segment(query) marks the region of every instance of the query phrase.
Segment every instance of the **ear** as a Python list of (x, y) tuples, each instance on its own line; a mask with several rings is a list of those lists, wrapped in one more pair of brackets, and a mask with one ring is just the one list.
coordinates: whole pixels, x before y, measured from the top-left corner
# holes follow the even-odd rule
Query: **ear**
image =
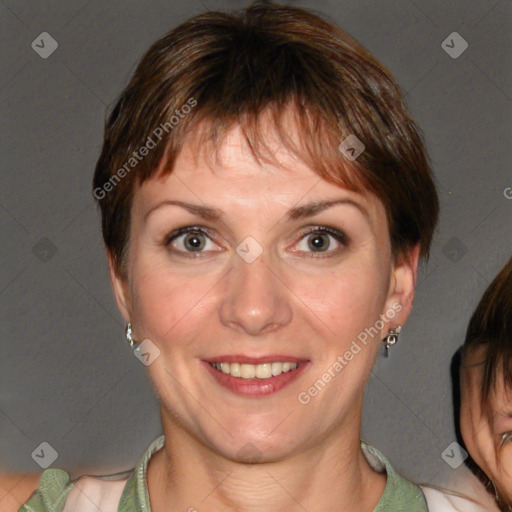
[(117, 305), (120, 312), (126, 322), (129, 322), (132, 317), (131, 296), (127, 278), (124, 276), (119, 275), (115, 268), (112, 256), (107, 251), (107, 256), (110, 278)]
[(392, 271), (388, 298), (386, 302), (386, 312), (395, 312), (395, 315), (386, 315), (389, 319), (388, 325), (384, 325), (383, 336), (387, 336), (389, 329), (393, 327), (404, 325), (413, 307), (413, 303), (418, 269), (420, 249), (420, 245), (418, 244), (408, 250), (401, 257), (399, 261), (395, 262)]

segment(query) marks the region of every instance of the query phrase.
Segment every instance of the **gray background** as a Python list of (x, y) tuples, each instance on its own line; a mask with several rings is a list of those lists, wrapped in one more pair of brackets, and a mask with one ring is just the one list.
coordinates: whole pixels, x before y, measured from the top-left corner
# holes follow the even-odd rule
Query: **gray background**
[[(30, 455), (45, 440), (59, 453), (54, 465), (76, 476), (83, 472), (100, 474), (132, 468), (148, 445), (161, 433), (158, 405), (142, 364), (132, 355), (124, 339), (124, 325), (112, 297), (99, 229), (99, 221), (90, 190), (93, 169), (101, 147), (104, 112), (124, 87), (141, 55), (154, 40), (185, 19), (208, 8), (243, 7), (247, 2), (190, 0), (138, 2), (2, 0), (0, 4), (2, 71), (0, 78), (1, 152), (0, 222), (2, 237), (0, 248), (1, 354), (0, 379), (0, 468), (16, 471), (41, 471)], [(358, 39), (394, 74), (404, 91), (413, 116), (424, 131), (439, 185), (443, 213), (429, 263), (421, 267), (414, 310), (388, 360), (380, 357), (367, 388), (363, 438), (381, 450), (402, 473), (417, 481), (432, 482), (451, 471), (440, 454), (455, 439), (449, 366), (452, 355), (463, 341), (468, 318), (485, 288), (510, 255), (512, 246), (512, 198), (511, 148), (512, 49), (511, 34), (512, 1), (317, 0), (292, 3), (320, 10)], [(60, 44), (54, 53), (44, 60), (30, 47), (33, 40), (45, 30)], [(453, 60), (440, 45), (455, 30), (470, 44), (461, 56)]]

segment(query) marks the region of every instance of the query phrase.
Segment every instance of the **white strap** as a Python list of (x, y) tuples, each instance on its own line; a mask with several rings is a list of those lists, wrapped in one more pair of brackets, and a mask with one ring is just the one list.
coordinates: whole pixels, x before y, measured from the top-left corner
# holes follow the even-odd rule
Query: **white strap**
[(83, 476), (76, 481), (69, 493), (63, 512), (116, 512), (120, 499), (128, 478), (120, 480), (104, 480), (100, 478), (89, 476)]

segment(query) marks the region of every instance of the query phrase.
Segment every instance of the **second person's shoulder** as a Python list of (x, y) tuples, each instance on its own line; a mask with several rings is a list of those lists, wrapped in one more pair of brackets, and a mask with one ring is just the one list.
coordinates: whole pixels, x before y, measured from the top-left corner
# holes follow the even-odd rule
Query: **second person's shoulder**
[(426, 499), (429, 512), (449, 512), (453, 511), (460, 512), (493, 512), (494, 510), (498, 511), (498, 508), (494, 508), (490, 509), (487, 503), (485, 504), (466, 495), (448, 490), (443, 490), (436, 488), (422, 485), (421, 488)]

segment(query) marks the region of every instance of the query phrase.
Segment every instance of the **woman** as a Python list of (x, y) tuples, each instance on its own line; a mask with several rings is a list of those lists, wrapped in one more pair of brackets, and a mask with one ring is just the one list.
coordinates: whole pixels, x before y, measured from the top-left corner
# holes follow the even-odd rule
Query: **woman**
[(460, 424), (463, 439), (471, 458), (472, 468), (486, 486), (502, 511), (512, 511), (512, 257), (494, 279), (483, 295), (469, 323), (463, 353), (461, 377), (461, 401)]
[(19, 511), (63, 510), (242, 511), (262, 510), (427, 511), (422, 489), (398, 474), (383, 454), (360, 440), (363, 391), (380, 347), (394, 345), (412, 307), (419, 257), (427, 258), (438, 215), (438, 198), (421, 133), (407, 113), (400, 91), (390, 74), (355, 40), (327, 21), (302, 9), (257, 3), (236, 14), (209, 12), (187, 21), (156, 42), (145, 54), (106, 123), (104, 143), (94, 176), (93, 193), (101, 208), (103, 233), (115, 297), (127, 325), (126, 337), (146, 369), (160, 400), (163, 435), (152, 443), (133, 471), (115, 483), (86, 476), (73, 483), (63, 470), (45, 470), (37, 491)]

